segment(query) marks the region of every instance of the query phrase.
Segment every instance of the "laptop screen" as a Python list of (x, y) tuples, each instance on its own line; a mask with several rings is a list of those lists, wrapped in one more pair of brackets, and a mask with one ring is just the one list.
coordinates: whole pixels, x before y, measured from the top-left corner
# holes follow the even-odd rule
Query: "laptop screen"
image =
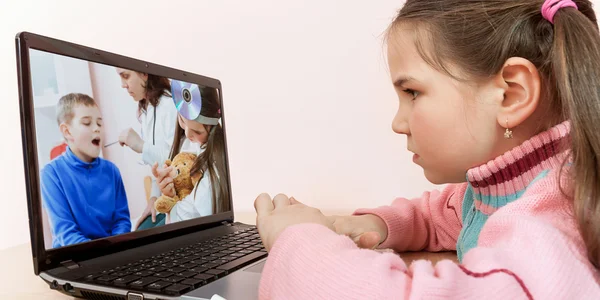
[(29, 49), (30, 65), (42, 206), (45, 249), (53, 249), (124, 234), (166, 226), (231, 210), (225, 152), (225, 142), (221, 119), (221, 98), (218, 89), (110, 65), (106, 65), (33, 49)]

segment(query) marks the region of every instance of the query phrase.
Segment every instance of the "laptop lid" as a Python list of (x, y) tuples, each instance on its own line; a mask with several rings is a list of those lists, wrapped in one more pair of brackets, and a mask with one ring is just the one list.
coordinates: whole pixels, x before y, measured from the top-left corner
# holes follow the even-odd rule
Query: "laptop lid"
[[(16, 43), (23, 153), (33, 260), (35, 274), (56, 267), (124, 250), (227, 223), (234, 221), (225, 129), (225, 113), (221, 83), (217, 79), (23, 31), (16, 36)], [(214, 163), (211, 171), (199, 169), (195, 176), (201, 178), (194, 194), (178, 203), (169, 224), (157, 225), (147, 222), (151, 228), (142, 229), (134, 228), (147, 204), (150, 195), (160, 189), (150, 181), (152, 177), (148, 147), (155, 149), (154, 161), (168, 157), (176, 137), (186, 135), (182, 126), (188, 129), (192, 140), (203, 142), (203, 147), (184, 139), (179, 148), (190, 147), (189, 152), (212, 158)], [(137, 153), (134, 148), (115, 143), (129, 127), (145, 140), (141, 153)]]

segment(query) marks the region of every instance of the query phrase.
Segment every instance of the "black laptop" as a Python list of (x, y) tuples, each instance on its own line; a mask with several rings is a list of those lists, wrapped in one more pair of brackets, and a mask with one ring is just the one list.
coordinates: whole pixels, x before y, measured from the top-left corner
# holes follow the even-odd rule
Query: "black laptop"
[[(92, 203), (84, 211), (97, 209), (106, 211), (106, 207), (93, 207), (95, 194), (77, 199), (70, 198), (62, 202), (45, 200), (42, 191), (42, 170), (56, 160), (77, 159), (67, 144), (56, 118), (59, 99), (68, 94), (88, 95), (98, 103), (105, 126), (103, 139), (116, 138), (120, 129), (116, 124), (131, 124), (124, 114), (135, 118), (136, 106), (122, 86), (116, 68), (167, 79), (183, 90), (189, 87), (187, 95), (195, 95), (193, 89), (210, 91), (219, 98), (221, 116), (219, 122), (225, 132), (226, 125), (221, 82), (217, 79), (68, 42), (23, 31), (16, 36), (16, 43), (22, 140), (33, 261), (35, 274), (42, 278), (52, 289), (74, 297), (95, 299), (257, 299), (261, 271), (267, 256), (255, 227), (235, 221), (233, 211), (220, 211), (164, 224), (154, 223), (147, 229), (134, 228), (147, 199), (142, 183), (151, 168), (136, 159), (129, 159), (132, 154), (124, 154), (128, 149), (120, 146), (102, 147), (111, 140), (101, 142), (101, 159), (108, 161), (120, 172), (127, 197), (127, 209), (119, 209), (119, 215), (129, 221), (119, 233), (102, 236), (84, 229), (90, 226), (100, 226), (108, 221), (92, 218), (86, 220), (74, 203), (81, 201)], [(63, 237), (65, 228), (76, 232), (87, 240), (78, 242)], [(218, 179), (231, 191), (228, 160), (226, 159), (227, 171)], [(58, 177), (69, 177), (68, 168), (56, 172)], [(58, 191), (68, 183), (53, 182)], [(69, 219), (70, 227), (58, 226), (64, 219)], [(224, 133), (225, 157), (227, 158), (227, 142)], [(229, 207), (233, 208), (233, 201), (229, 195)], [(86, 180), (85, 176), (79, 176), (74, 180)], [(173, 98), (174, 106), (180, 100)]]

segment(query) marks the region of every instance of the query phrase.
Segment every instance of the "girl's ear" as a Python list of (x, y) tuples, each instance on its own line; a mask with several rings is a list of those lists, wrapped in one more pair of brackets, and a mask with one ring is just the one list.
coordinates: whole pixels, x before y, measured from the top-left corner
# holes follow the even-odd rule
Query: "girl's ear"
[(70, 128), (69, 127), (66, 123), (62, 123), (59, 125), (59, 129), (63, 136), (68, 142), (72, 142), (73, 140), (73, 138), (70, 132)]
[(519, 125), (532, 115), (537, 108), (540, 100), (541, 82), (538, 70), (533, 63), (526, 59), (518, 57), (511, 57), (505, 63), (501, 71), (501, 76), (503, 81), (504, 97), (497, 115), (497, 122), (501, 127), (510, 129)]

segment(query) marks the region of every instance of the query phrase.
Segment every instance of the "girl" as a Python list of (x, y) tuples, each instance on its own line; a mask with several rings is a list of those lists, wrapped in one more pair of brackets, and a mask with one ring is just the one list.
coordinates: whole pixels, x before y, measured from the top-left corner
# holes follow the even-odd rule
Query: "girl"
[[(260, 291), (260, 299), (594, 299), (600, 294), (600, 133), (600, 38), (591, 1), (471, 0), (408, 0), (387, 32), (387, 52), (391, 78), (399, 98), (399, 109), (393, 121), (393, 131), (407, 136), (408, 150), (415, 153), (414, 162), (423, 168), (425, 175), (432, 183), (448, 183), (443, 191), (426, 192), (420, 199), (397, 199), (390, 206), (357, 210), (352, 217), (326, 217), (316, 210), (280, 194), (272, 200), (264, 193), (255, 202), (258, 230), (270, 254), (263, 270)], [(447, 260), (435, 264), (422, 260), (407, 266), (398, 255), (360, 249), (373, 247), (391, 248), (399, 252), (456, 250), (460, 265)]]
[[(177, 120), (178, 124), (169, 158), (173, 159), (179, 152), (191, 152), (198, 155), (191, 169), (191, 176), (200, 178), (191, 194), (175, 204), (169, 213), (169, 222), (177, 222), (228, 211), (231, 211), (227, 176), (224, 136), (223, 129), (219, 121), (221, 114), (219, 95), (217, 89), (201, 87), (201, 107), (199, 115), (192, 119), (186, 119), (181, 113), (177, 113)], [(152, 168), (153, 173), (163, 194), (170, 197), (174, 197), (173, 176), (173, 167), (159, 168), (155, 163)]]
[[(126, 89), (131, 97), (138, 103), (138, 118), (141, 123), (141, 137), (131, 128), (124, 130), (119, 137), (119, 144), (127, 146), (136, 152), (142, 154), (143, 164), (150, 165), (160, 162), (162, 164), (168, 157), (175, 130), (177, 113), (170, 94), (171, 86), (167, 78), (120, 68), (115, 68), (121, 79), (122, 87)], [(154, 202), (160, 194), (160, 189), (153, 179), (151, 197), (135, 226), (136, 229), (144, 229), (159, 225), (165, 216), (161, 214), (157, 217), (154, 207)]]

